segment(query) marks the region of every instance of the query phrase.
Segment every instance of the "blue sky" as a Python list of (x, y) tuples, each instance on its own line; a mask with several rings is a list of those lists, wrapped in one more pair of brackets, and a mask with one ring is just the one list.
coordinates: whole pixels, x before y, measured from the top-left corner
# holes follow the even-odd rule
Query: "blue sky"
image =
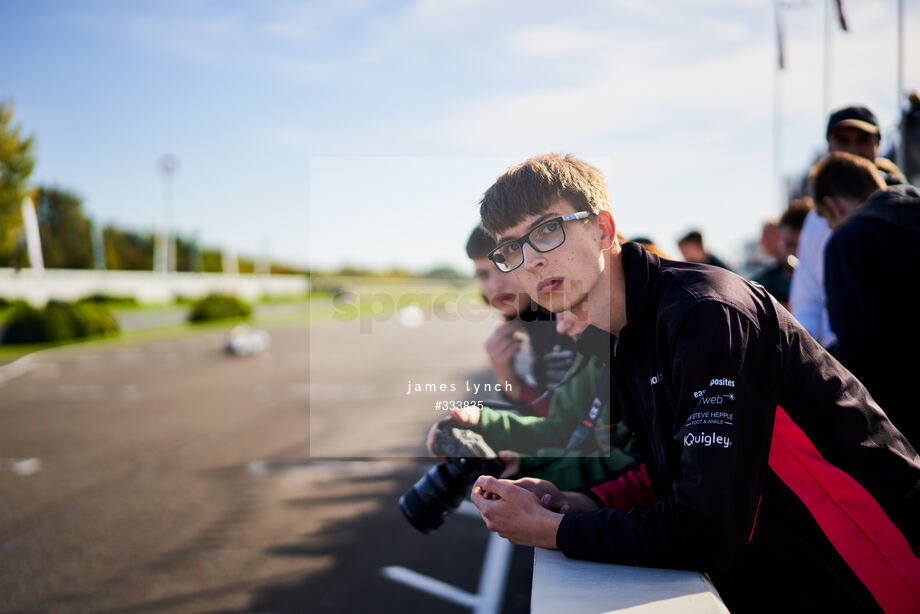
[[(180, 232), (254, 256), (266, 250), (277, 260), (320, 266), (422, 267), (441, 262), (466, 267), (462, 243), (477, 218), (476, 201), (489, 182), (509, 165), (537, 152), (566, 151), (592, 160), (607, 173), (619, 227), (626, 236), (648, 235), (676, 254), (675, 239), (691, 226), (702, 227), (714, 252), (732, 256), (744, 239), (758, 235), (761, 220), (778, 212), (772, 145), (775, 47), (772, 2), (747, 0), (581, 2), (576, 9), (549, 2), (422, 1), (258, 2), (46, 2), (3, 0), (0, 4), (0, 98), (15, 100), (18, 120), (38, 139), (35, 183), (56, 184), (80, 193), (94, 218), (136, 228), (155, 228), (163, 218), (157, 158), (170, 151), (179, 157), (173, 221)], [(895, 0), (845, 2), (852, 32), (833, 32), (831, 106), (864, 101), (888, 128), (895, 119)], [(823, 145), (822, 67), (823, 3), (794, 1), (787, 11), (787, 69), (782, 76), (782, 165), (788, 171), (802, 169)], [(907, 0), (906, 87), (920, 88), (920, 1)]]

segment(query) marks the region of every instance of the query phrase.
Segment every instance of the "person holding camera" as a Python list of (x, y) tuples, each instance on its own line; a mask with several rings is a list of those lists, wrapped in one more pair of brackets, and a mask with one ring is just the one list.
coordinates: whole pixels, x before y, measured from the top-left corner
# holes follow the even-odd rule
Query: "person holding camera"
[[(568, 313), (562, 313), (557, 318), (558, 331), (576, 340), (576, 362), (550, 398), (550, 412), (547, 417), (523, 416), (512, 411), (488, 407), (467, 406), (452, 410), (450, 425), (478, 432), (505, 463), (501, 477), (523, 476), (540, 477), (569, 488), (600, 479), (638, 465), (631, 443), (631, 431), (619, 417), (619, 405), (611, 407), (609, 371), (606, 364), (609, 347), (604, 340), (583, 340), (578, 338), (587, 325)], [(430, 429), (427, 444), (433, 455), (440, 458), (433, 448), (440, 422)]]

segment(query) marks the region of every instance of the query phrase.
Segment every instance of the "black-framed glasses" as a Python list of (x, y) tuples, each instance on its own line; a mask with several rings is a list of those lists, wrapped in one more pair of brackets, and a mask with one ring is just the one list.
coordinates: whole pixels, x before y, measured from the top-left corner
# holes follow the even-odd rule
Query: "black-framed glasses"
[(507, 273), (521, 266), (524, 262), (523, 247), (525, 243), (530, 245), (535, 251), (543, 253), (551, 251), (562, 245), (565, 241), (564, 222), (583, 219), (593, 214), (589, 211), (581, 211), (575, 213), (552, 218), (541, 223), (533, 228), (520, 238), (504, 242), (496, 247), (489, 253), (488, 257), (500, 271)]

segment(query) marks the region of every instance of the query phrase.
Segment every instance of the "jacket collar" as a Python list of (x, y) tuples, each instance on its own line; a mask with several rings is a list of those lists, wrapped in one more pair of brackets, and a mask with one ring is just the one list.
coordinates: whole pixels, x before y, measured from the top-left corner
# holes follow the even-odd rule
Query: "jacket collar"
[[(620, 337), (639, 319), (647, 301), (653, 277), (660, 267), (660, 260), (658, 256), (647, 251), (639, 243), (626, 242), (622, 245), (621, 260), (624, 271), (627, 319), (627, 323), (620, 332)], [(580, 352), (590, 355), (601, 355), (599, 348), (605, 348), (609, 353), (618, 342), (617, 337), (591, 325), (578, 337), (578, 348)]]
[(653, 277), (657, 275), (660, 265), (660, 260), (658, 256), (647, 251), (639, 243), (627, 242), (622, 245), (621, 258), (624, 272), (626, 309), (627, 322), (624, 330), (629, 328), (631, 324), (638, 320), (646, 305), (653, 281)]

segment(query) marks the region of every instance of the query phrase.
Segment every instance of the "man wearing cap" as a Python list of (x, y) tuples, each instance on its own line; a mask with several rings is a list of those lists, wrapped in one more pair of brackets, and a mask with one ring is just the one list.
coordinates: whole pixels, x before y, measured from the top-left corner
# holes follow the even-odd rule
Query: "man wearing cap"
[(876, 117), (868, 108), (860, 106), (853, 106), (835, 111), (829, 118), (826, 135), (829, 153), (841, 151), (854, 154), (869, 160), (875, 161), (880, 141), (880, 133)]
[[(790, 309), (795, 317), (809, 333), (825, 347), (831, 347), (837, 340), (829, 324), (824, 286), (824, 249), (831, 232), (826, 221), (819, 216), (815, 210), (806, 217), (800, 236), (797, 257), (799, 262), (792, 279), (790, 293)], [(903, 183), (904, 179), (898, 168), (889, 160), (877, 157), (880, 140), (879, 124), (873, 112), (864, 106), (849, 106), (833, 112), (829, 118), (826, 131), (828, 153), (843, 152), (862, 157), (875, 163), (887, 184), (892, 185)]]

